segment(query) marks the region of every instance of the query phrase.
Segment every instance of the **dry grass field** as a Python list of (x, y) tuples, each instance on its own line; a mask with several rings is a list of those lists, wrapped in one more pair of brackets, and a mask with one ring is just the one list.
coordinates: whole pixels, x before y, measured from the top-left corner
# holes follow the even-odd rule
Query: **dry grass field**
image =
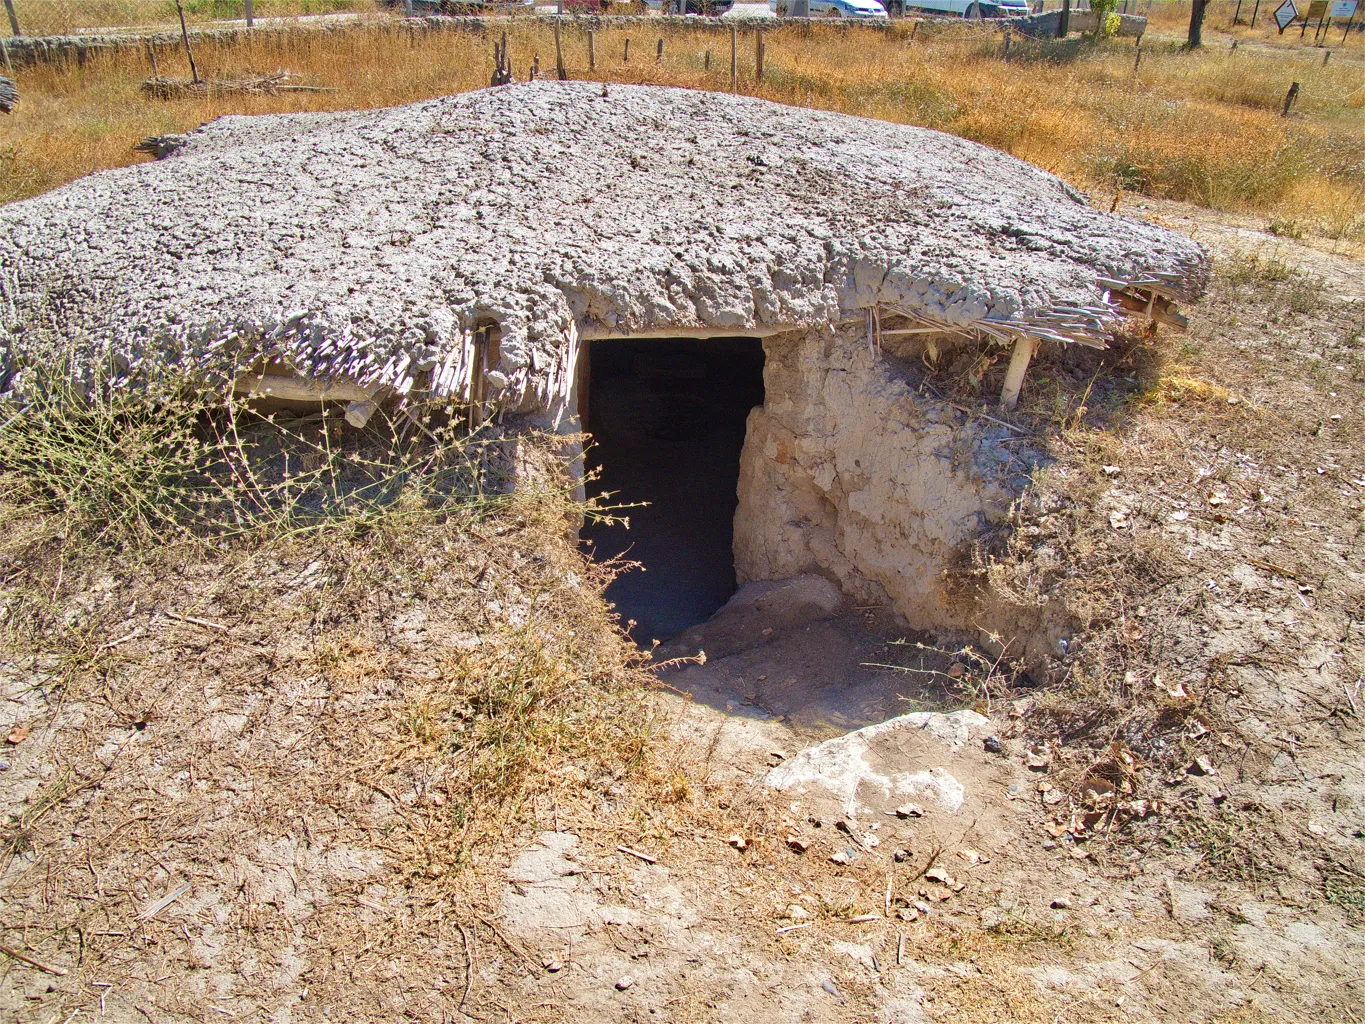
[[(998, 34), (969, 26), (900, 23), (885, 31), (821, 25), (768, 31), (765, 80), (755, 82), (753, 33), (740, 34), (739, 89), (779, 101), (938, 128), (1004, 149), (1101, 194), (1121, 190), (1265, 215), (1285, 234), (1317, 236), (1350, 247), (1365, 237), (1365, 142), (1361, 130), (1365, 62), (1355, 59), (1356, 44), (1324, 67), (1318, 51), (1306, 47), (1290, 53), (1250, 45), (1233, 54), (1219, 43), (1199, 53), (1182, 52), (1176, 39), (1146, 39), (1137, 70), (1132, 42), (1014, 42), (1008, 63)], [(492, 67), (492, 36), (473, 31), (411, 32), (398, 23), (379, 23), (340, 32), (263, 33), (250, 42), (197, 44), (199, 71), (215, 80), (287, 70), (292, 82), (323, 87), (326, 91), (161, 100), (141, 90), (152, 71), (146, 54), (132, 52), (75, 63), (18, 70), (24, 100), (0, 129), (0, 202), (33, 196), (91, 171), (144, 159), (132, 146), (149, 135), (185, 130), (224, 114), (378, 107), (487, 85)], [(724, 30), (661, 28), (600, 30), (596, 37), (597, 67), (589, 70), (586, 29), (570, 26), (563, 36), (570, 77), (728, 89), (729, 39)], [(516, 77), (526, 77), (538, 57), (542, 76), (554, 74), (554, 42), (550, 25), (517, 20), (508, 29)], [(162, 75), (189, 77), (183, 51), (164, 51), (157, 57)], [(1290, 80), (1302, 85), (1293, 117), (1280, 117), (1280, 107)], [(627, 37), (633, 46), (629, 64), (623, 59)]]

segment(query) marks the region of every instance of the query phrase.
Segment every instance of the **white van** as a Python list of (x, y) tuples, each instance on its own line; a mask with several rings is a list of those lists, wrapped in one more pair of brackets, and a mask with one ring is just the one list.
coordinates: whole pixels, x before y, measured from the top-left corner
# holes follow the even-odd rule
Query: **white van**
[[(916, 9), (932, 13), (951, 14), (967, 17), (972, 13), (971, 9), (975, 0), (906, 0), (906, 9)], [(1002, 17), (1027, 16), (1032, 12), (1026, 0), (979, 0), (980, 17)]]

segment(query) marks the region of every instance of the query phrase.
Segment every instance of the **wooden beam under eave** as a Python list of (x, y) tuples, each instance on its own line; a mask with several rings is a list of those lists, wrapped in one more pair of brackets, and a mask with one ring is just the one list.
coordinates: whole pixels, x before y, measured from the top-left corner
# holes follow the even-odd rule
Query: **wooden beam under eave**
[(1015, 342), (1010, 362), (1008, 366), (1001, 394), (1000, 409), (1007, 411), (1016, 408), (1029, 363), (1038, 343), (1037, 339), (1022, 334)]

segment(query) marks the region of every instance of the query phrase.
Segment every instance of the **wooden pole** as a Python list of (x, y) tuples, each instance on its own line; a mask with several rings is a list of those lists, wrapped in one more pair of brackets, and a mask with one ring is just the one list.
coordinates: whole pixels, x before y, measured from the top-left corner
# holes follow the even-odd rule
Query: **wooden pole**
[(561, 38), (561, 23), (557, 20), (554, 24), (554, 35), (556, 55), (556, 67), (557, 79), (560, 81), (567, 81), (567, 74), (564, 62)]
[(1069, 34), (1070, 26), (1071, 0), (1063, 0), (1063, 4), (1059, 20), (1058, 27), (1057, 38), (1064, 39)]
[(1292, 106), (1296, 99), (1300, 89), (1300, 84), (1297, 82), (1293, 82), (1288, 91), (1285, 98), (1282, 111), (1282, 116), (1287, 118), (1290, 114)]
[(1235, 26), (1240, 24), (1240, 12), (1242, 4), (1242, 0), (1237, 0), (1237, 5), (1235, 10), (1232, 24)]
[(1000, 402), (1000, 408), (1007, 411), (1016, 408), (1028, 366), (1037, 344), (1037, 340), (1030, 336), (1021, 336), (1015, 343), (1002, 390)]
[(587, 34), (588, 40), (588, 46), (589, 64), (590, 70), (595, 70), (596, 65), (595, 60), (595, 32), (589, 29)]
[(247, 29), (254, 28), (254, 21), (253, 0), (244, 0), (244, 15)]
[(9, 54), (7, 41), (0, 38), (0, 54), (3, 58), (4, 65), (7, 72), (12, 76), (14, 72), (12, 62)]
[(4, 4), (6, 12), (11, 28), (13, 36), (18, 37), (22, 35), (12, 0), (4, 0)]
[(755, 73), (756, 81), (762, 82), (764, 74), (765, 43), (762, 29), (757, 29), (755, 33), (755, 51), (756, 69)]
[(730, 30), (731, 36), (731, 56), (730, 67), (731, 87), (732, 91), (737, 91), (738, 87), (737, 41), (737, 27), (732, 26)]
[(1249, 27), (1254, 29), (1259, 9), (1260, 0), (1256, 0), (1253, 10), (1250, 25)]
[(160, 77), (156, 59), (154, 46), (149, 39), (147, 46), (147, 51), (152, 72), (152, 76), (155, 80)]
[(711, 64), (711, 51), (706, 49), (704, 59), (704, 70), (709, 72)]
[(657, 40), (656, 55), (656, 64), (661, 64), (664, 51), (664, 41), (662, 37)]
[(630, 39), (626, 37), (624, 44), (624, 50), (623, 63), (629, 63), (630, 47)]
[(184, 15), (183, 6), (180, 0), (175, 0), (175, 5), (177, 10), (182, 31), (182, 38), (187, 54), (188, 59), (192, 74), (192, 80), (196, 85), (200, 81), (189, 41)]

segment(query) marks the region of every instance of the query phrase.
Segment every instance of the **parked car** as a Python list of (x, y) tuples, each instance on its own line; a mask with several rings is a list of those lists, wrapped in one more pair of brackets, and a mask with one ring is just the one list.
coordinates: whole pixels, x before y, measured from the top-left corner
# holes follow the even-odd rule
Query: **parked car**
[(696, 15), (706, 17), (719, 17), (728, 11), (733, 5), (733, 0), (685, 0), (685, 13), (689, 15)]
[(823, 16), (833, 18), (841, 17), (856, 18), (888, 17), (886, 9), (878, 0), (809, 0), (810, 16)]
[[(534, 6), (534, 0), (378, 0), (380, 7), (400, 13), (406, 13), (410, 10), (414, 16), (449, 15), (472, 15), (493, 13), (513, 7)], [(580, 5), (588, 0), (579, 0)]]

